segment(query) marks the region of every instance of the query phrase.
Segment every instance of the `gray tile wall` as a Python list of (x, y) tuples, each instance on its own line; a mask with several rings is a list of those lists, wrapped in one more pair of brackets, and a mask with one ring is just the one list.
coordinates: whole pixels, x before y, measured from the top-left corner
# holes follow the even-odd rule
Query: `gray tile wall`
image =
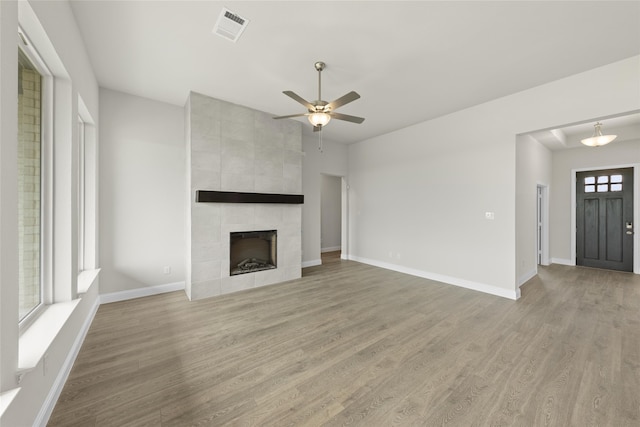
[[(190, 234), (187, 262), (187, 295), (193, 300), (295, 279), (301, 277), (301, 205), (202, 203), (194, 203), (196, 190), (207, 190), (298, 194), (302, 194), (302, 129), (300, 123), (288, 120), (275, 120), (269, 114), (192, 92), (187, 102), (188, 126), (188, 178), (190, 185), (190, 196), (188, 230)], [(234, 276), (229, 276), (229, 241), (231, 232), (278, 229), (278, 269)]]

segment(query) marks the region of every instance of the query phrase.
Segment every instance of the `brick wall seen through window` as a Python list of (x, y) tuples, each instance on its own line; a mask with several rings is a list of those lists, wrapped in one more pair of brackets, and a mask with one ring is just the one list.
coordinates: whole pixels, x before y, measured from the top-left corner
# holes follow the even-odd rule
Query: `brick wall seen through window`
[(41, 303), (41, 276), (40, 272), (41, 232), (41, 90), (42, 80), (41, 76), (27, 57), (19, 49), (18, 102), (18, 166), (19, 260), (19, 314), (21, 320)]

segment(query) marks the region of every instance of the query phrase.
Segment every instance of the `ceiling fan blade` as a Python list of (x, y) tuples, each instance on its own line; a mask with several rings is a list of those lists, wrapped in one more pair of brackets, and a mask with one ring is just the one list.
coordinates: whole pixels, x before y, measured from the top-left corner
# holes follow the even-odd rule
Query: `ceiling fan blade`
[(298, 113), (300, 114), (296, 114), (281, 116), (273, 117), (273, 119), (282, 119), (298, 117), (305, 116), (309, 115), (311, 113)]
[(356, 100), (360, 98), (360, 95), (354, 91), (352, 91), (329, 103), (326, 108), (328, 108), (332, 110), (334, 110), (341, 106)]
[(307, 108), (307, 109), (312, 110), (316, 107), (312, 104), (293, 92), (294, 91), (283, 91), (284, 94), (290, 97), (301, 104)]
[(340, 120), (348, 121), (351, 122), (359, 124), (363, 122), (365, 120), (364, 118), (355, 116), (338, 113), (334, 112), (330, 112), (329, 115), (333, 118)]

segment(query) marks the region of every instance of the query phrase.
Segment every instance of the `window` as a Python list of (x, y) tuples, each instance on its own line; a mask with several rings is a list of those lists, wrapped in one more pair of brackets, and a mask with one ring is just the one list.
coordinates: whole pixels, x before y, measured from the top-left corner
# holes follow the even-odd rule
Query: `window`
[(78, 166), (75, 178), (77, 182), (77, 222), (76, 226), (77, 232), (77, 294), (84, 294), (95, 279), (98, 273), (96, 255), (96, 234), (97, 156), (96, 128), (94, 120), (82, 98), (78, 95), (77, 138), (77, 162)]
[(85, 123), (79, 115), (78, 120), (78, 178), (78, 199), (77, 203), (78, 209), (78, 270), (79, 273), (85, 270), (85, 213), (85, 156)]
[(19, 267), (19, 318), (21, 322), (43, 302), (41, 269), (42, 215), (42, 143), (42, 75), (27, 54), (19, 47), (18, 52), (18, 209), (19, 221), (18, 225)]
[(603, 175), (596, 177), (592, 176), (584, 178), (584, 193), (592, 193), (597, 191), (599, 193), (614, 192), (618, 192), (622, 191), (623, 187), (622, 179), (622, 175), (617, 174), (613, 175)]

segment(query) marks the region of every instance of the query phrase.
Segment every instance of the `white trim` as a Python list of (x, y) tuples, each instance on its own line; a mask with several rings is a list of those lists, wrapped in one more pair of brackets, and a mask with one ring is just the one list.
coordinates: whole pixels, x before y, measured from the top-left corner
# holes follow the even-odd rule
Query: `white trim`
[(5, 411), (10, 405), (21, 389), (19, 386), (15, 388), (11, 389), (4, 392), (0, 393), (0, 418)]
[(86, 270), (79, 273), (77, 281), (78, 285), (77, 284), (78, 290), (78, 294), (82, 294), (87, 292), (90, 287), (95, 281), (98, 275), (101, 270), (99, 267), (98, 269)]
[(520, 287), (525, 283), (537, 275), (537, 269), (534, 269), (530, 271), (521, 276), (518, 281), (518, 287)]
[(348, 254), (347, 254), (343, 252), (341, 252), (341, 256), (340, 258), (344, 260), (348, 260), (350, 259)]
[(58, 303), (45, 306), (41, 314), (22, 334), (19, 339), (18, 368), (19, 372), (28, 372), (34, 369), (41, 361), (50, 347), (54, 342), (66, 323), (72, 315), (82, 300), (77, 299), (76, 300)]
[[(634, 178), (634, 197), (633, 208), (634, 212), (633, 217), (635, 231), (640, 222), (640, 197), (638, 197), (640, 186), (640, 164), (634, 164), (633, 168)], [(633, 266), (633, 272), (636, 274), (640, 274), (640, 233), (634, 231), (634, 239), (633, 247), (634, 253)]]
[(322, 263), (321, 259), (317, 259), (315, 260), (307, 261), (303, 261), (301, 267), (304, 268), (321, 265)]
[[(549, 246), (550, 241), (549, 236), (550, 235), (549, 230), (550, 217), (549, 210), (549, 185), (541, 182), (538, 182), (536, 187), (541, 189), (542, 203), (542, 247), (541, 260), (540, 264), (546, 266), (550, 265)], [(537, 253), (536, 255), (536, 266), (537, 264)], [(538, 248), (536, 244), (536, 253)], [(537, 224), (536, 226), (536, 234), (537, 232)]]
[(77, 336), (50, 390), (34, 422), (34, 426), (46, 426), (65, 384), (82, 345), (99, 307), (100, 301), (97, 297), (93, 305), (90, 310), (88, 315), (83, 323)]
[(551, 262), (552, 264), (556, 264), (570, 266), (576, 266), (575, 260), (559, 258), (551, 258)]
[(335, 246), (333, 247), (321, 248), (321, 253), (337, 251), (341, 250), (341, 246)]
[(142, 288), (121, 291), (100, 295), (100, 304), (104, 304), (132, 299), (154, 295), (182, 290), (185, 290), (185, 283), (184, 281), (178, 282)]
[(513, 291), (495, 286), (463, 279), (420, 270), (374, 260), (351, 255), (350, 259), (356, 261), (382, 268), (399, 272), (419, 277), (473, 290), (514, 300), (520, 299), (520, 288)]
[(341, 257), (343, 257), (345, 253), (348, 253), (349, 243), (349, 187), (346, 176), (342, 176), (341, 179), (341, 249)]

